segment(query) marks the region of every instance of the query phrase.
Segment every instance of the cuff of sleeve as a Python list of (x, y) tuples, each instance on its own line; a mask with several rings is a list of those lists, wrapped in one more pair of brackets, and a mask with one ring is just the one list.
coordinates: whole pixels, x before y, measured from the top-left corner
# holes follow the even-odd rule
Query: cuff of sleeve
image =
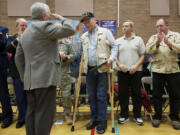
[(63, 22), (67, 20), (67, 19), (63, 17), (61, 20), (61, 24), (65, 23)]
[(19, 40), (18, 39), (17, 37), (13, 42), (17, 47), (17, 45)]
[(114, 61), (116, 59), (112, 57), (114, 56), (110, 56), (109, 60), (110, 59), (112, 61)]

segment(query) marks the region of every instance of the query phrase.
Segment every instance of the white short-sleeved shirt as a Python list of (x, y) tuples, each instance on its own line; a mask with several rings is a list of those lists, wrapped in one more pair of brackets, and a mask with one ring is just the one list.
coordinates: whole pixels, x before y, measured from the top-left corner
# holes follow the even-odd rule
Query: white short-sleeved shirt
[[(126, 65), (128, 68), (129, 71), (131, 66), (136, 64), (142, 55), (145, 54), (145, 47), (144, 42), (141, 37), (133, 35), (130, 39), (128, 39), (124, 36), (121, 37), (116, 40), (118, 45), (118, 59), (122, 65), (123, 64)], [(137, 71), (142, 71), (142, 64), (138, 69)]]

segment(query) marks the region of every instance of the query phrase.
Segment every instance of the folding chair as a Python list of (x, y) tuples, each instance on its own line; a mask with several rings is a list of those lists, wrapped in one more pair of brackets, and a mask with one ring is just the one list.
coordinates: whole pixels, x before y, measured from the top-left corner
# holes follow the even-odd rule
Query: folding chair
[[(147, 77), (142, 77), (141, 80), (142, 86), (145, 91), (145, 84), (149, 84), (151, 89), (152, 90), (153, 90), (152, 81), (152, 76), (145, 76)], [(169, 97), (166, 87), (167, 89), (167, 84), (165, 84), (164, 89), (164, 94), (162, 96), (163, 99), (166, 99), (165, 103), (163, 105), (163, 109), (162, 110), (164, 113), (169, 104)], [(147, 119), (147, 113), (145, 112), (147, 112), (149, 113), (151, 121), (152, 119), (152, 112), (148, 112), (149, 111), (148, 110), (144, 104), (144, 110), (145, 108), (144, 113), (145, 119)], [(152, 98), (152, 95), (148, 94), (148, 97), (151, 98)]]

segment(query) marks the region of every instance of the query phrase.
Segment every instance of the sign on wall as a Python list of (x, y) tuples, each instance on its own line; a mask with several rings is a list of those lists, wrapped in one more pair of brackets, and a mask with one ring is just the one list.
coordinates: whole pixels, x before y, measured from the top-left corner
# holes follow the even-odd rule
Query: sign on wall
[(46, 3), (46, 0), (7, 0), (7, 10), (8, 16), (30, 16), (30, 9), (31, 5), (35, 2), (41, 2)]
[(170, 9), (169, 0), (150, 0), (150, 15), (153, 16), (166, 16), (170, 14), (169, 11), (170, 13)]
[(180, 0), (179, 1), (179, 16), (180, 14)]
[(81, 16), (82, 14), (83, 13), (88, 11), (93, 12), (93, 0), (55, 0), (55, 12), (63, 16)]
[(116, 21), (114, 20), (103, 20), (100, 22), (101, 26), (101, 27), (106, 28), (110, 30), (111, 30), (111, 31), (115, 36), (116, 32)]

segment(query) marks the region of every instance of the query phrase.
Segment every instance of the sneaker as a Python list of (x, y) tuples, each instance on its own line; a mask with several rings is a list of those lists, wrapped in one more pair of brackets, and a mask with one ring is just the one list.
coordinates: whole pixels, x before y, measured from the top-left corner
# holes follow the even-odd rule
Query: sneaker
[(143, 118), (134, 118), (134, 122), (135, 121), (137, 125), (144, 125), (144, 123), (142, 119)]
[(123, 124), (127, 122), (128, 120), (129, 122), (129, 118), (121, 117), (118, 119), (118, 123), (121, 124)]
[(172, 121), (172, 125), (174, 129), (179, 130), (180, 130), (180, 122), (178, 121)]
[(156, 128), (160, 126), (160, 120), (154, 119), (152, 121), (152, 126)]

